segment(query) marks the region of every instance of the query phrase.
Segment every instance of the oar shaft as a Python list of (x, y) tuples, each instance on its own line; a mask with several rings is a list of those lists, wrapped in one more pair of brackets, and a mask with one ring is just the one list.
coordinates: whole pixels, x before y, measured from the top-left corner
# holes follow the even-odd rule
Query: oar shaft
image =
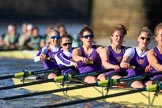
[(42, 95), (52, 93), (61, 92), (71, 90), (85, 88), (89, 87), (96, 86), (97, 83), (92, 83), (94, 84), (90, 84), (80, 85), (76, 86), (67, 88), (62, 88), (53, 90), (40, 92), (36, 92), (27, 94), (14, 96), (10, 97), (0, 98), (0, 99), (7, 100), (15, 99), (28, 97)]
[(114, 70), (113, 68), (109, 69), (103, 69), (95, 71), (89, 72), (84, 73), (72, 76), (75, 78), (86, 76), (91, 75), (101, 74), (102, 73)]
[(0, 76), (0, 80), (2, 80), (12, 78), (15, 76), (11, 74), (11, 75)]
[(124, 92), (113, 94), (102, 96), (97, 97), (93, 98), (84, 99), (80, 100), (76, 100), (62, 103), (52, 105), (44, 106), (34, 107), (37, 108), (47, 108), (58, 107), (71, 105), (83, 103), (97, 100), (103, 99), (110, 98), (114, 97), (119, 96), (130, 94), (137, 93), (138, 92), (145, 91), (145, 88), (142, 89), (132, 90)]
[(49, 70), (44, 70), (32, 71), (31, 74), (34, 75), (46, 73), (50, 73), (51, 72), (56, 71), (56, 69), (47, 69)]
[(41, 70), (35, 71), (31, 71), (25, 70), (22, 72), (18, 72), (14, 74), (7, 75), (3, 76), (0, 76), (0, 80), (8, 79), (11, 78), (15, 78), (28, 77), (32, 75), (35, 75), (45, 73), (50, 73), (56, 71), (67, 69), (72, 68), (74, 68), (74, 66), (67, 66), (69, 67), (64, 67), (51, 69)]
[(151, 77), (157, 75), (162, 74), (161, 72), (157, 72), (155, 73), (147, 73), (139, 75), (132, 76), (124, 78), (117, 79), (117, 82), (120, 82), (134, 80), (141, 80), (147, 77)]
[(39, 84), (50, 82), (54, 82), (54, 80), (52, 79), (48, 79), (46, 80), (38, 81), (27, 83), (15, 85), (8, 86), (2, 87), (0, 87), (0, 90), (4, 90), (16, 88), (21, 87), (29, 86)]
[(72, 75), (67, 75), (69, 74), (63, 76), (62, 74), (62, 76), (58, 76), (54, 78), (50, 79), (37, 81), (26, 83), (15, 85), (8, 86), (4, 87), (0, 87), (0, 90), (4, 90), (16, 88), (21, 87), (29, 86), (39, 84), (50, 82), (60, 82), (64, 80), (68, 81), (72, 79), (71, 76)]
[(34, 75), (45, 73), (50, 73), (54, 71), (67, 69), (72, 68), (74, 68), (74, 66), (67, 66), (69, 67), (64, 67), (51, 69), (41, 70), (36, 71), (32, 71), (31, 74)]

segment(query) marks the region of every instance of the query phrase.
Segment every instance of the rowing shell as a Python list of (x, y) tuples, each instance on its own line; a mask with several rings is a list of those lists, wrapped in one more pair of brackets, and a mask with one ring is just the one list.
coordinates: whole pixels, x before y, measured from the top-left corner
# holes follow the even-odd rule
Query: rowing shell
[(0, 56), (1, 57), (15, 58), (24, 59), (33, 59), (36, 55), (38, 52), (37, 50), (30, 51), (28, 50), (24, 50), (20, 51), (1, 51)]
[[(158, 96), (154, 96), (155, 92), (142, 91), (144, 92), (139, 92), (131, 94), (127, 94), (120, 96), (113, 97), (101, 100), (99, 101), (104, 101), (111, 103), (113, 102), (122, 104), (128, 106), (146, 106), (153, 105), (155, 107), (162, 107), (162, 102), (161, 104), (162, 97), (159, 93)], [(87, 98), (91, 98), (101, 96), (106, 94), (107, 93), (107, 89), (106, 91), (105, 87), (87, 87), (89, 88), (85, 88), (72, 90), (61, 92), (53, 93), (56, 95), (68, 97), (73, 98), (80, 98), (84, 99)], [(57, 89), (63, 88), (62, 87), (60, 83), (50, 82), (48, 83), (38, 84), (36, 85), (24, 87), (23, 88), (34, 92), (47, 91)], [(124, 92), (131, 90), (130, 88), (113, 88), (109, 90), (107, 95)], [(19, 79), (13, 78), (13, 81), (15, 85), (18, 84), (22, 84), (22, 81)], [(67, 84), (66, 87), (68, 86), (69, 87), (76, 86), (76, 84)]]

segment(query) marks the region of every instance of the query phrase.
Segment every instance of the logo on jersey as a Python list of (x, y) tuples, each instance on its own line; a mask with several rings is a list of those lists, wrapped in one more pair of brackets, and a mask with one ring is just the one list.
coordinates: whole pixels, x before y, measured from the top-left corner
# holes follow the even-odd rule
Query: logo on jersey
[(122, 61), (122, 57), (118, 56), (120, 57), (116, 57), (117, 62), (121, 62)]
[(143, 59), (139, 59), (138, 62), (138, 64), (144, 64), (144, 60)]

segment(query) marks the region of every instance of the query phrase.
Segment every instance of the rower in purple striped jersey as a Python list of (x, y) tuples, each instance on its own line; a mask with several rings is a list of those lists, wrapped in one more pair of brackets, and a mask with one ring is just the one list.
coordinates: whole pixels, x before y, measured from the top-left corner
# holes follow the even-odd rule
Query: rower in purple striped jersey
[[(92, 71), (94, 71), (102, 69), (101, 61), (100, 57), (100, 53), (98, 52), (101, 52), (102, 47), (101, 46), (93, 45), (92, 45), (94, 37), (94, 35), (92, 29), (88, 26), (86, 26), (82, 28), (79, 34), (80, 34), (80, 39), (82, 42), (82, 46), (73, 50), (72, 55), (73, 60), (76, 62), (77, 62), (79, 71), (81, 73), (86, 73)], [(100, 74), (98, 75), (89, 75), (81, 79), (85, 82), (88, 83), (94, 83), (98, 80), (105, 80), (105, 78), (104, 74)], [(90, 61), (94, 63), (89, 63)]]
[[(120, 65), (122, 69), (123, 68), (128, 69), (127, 72), (128, 70), (128, 77), (136, 75), (144, 74), (145, 72), (149, 72), (151, 71), (151, 67), (148, 62), (147, 57), (146, 55), (149, 49), (148, 48), (149, 42), (150, 44), (152, 34), (148, 28), (147, 27), (143, 27), (145, 28), (142, 28), (139, 32), (137, 36), (137, 40), (138, 44), (136, 48), (129, 48), (125, 53), (123, 57), (122, 61)], [(146, 85), (150, 85), (150, 81), (149, 80), (151, 79), (147, 78), (143, 79), (145, 80), (137, 80), (129, 82), (129, 86), (133, 87), (134, 88), (142, 88)], [(135, 66), (135, 69), (130, 68), (130, 66)]]
[(127, 30), (125, 26), (121, 24), (119, 24), (115, 26), (114, 27), (111, 33), (110, 40), (111, 41), (111, 45), (102, 49), (101, 57), (102, 61), (102, 66), (103, 64), (104, 68), (108, 69), (112, 68), (115, 70), (107, 72), (104, 74), (108, 77), (111, 77), (113, 79), (118, 79), (122, 77), (127, 75), (126, 70), (120, 68), (120, 63), (127, 48), (128, 47), (122, 46), (122, 45), (124, 37), (127, 33)]
[[(59, 67), (63, 67), (67, 66), (65, 67), (71, 66), (75, 66), (73, 67), (77, 68), (77, 63), (72, 60), (72, 49), (73, 51), (72, 46), (72, 37), (69, 35), (65, 35), (61, 37), (60, 40), (61, 50), (59, 51), (55, 54), (55, 59), (56, 61), (59, 66)], [(61, 71), (62, 73), (63, 74), (67, 74), (72, 73), (76, 74), (74, 73), (78, 71), (77, 70), (73, 68), (68, 68), (70, 69), (66, 69)]]
[[(152, 68), (152, 72), (158, 72), (156, 71), (161, 72), (162, 72), (162, 22), (158, 24), (155, 28), (155, 40), (157, 44), (157, 46), (149, 51), (147, 54), (147, 57), (149, 62), (153, 69)], [(159, 81), (162, 81), (162, 73), (161, 75), (157, 75), (152, 78), (153, 83), (155, 83)]]
[[(48, 45), (39, 50), (38, 54), (37, 55), (34, 60), (35, 60), (35, 62), (39, 61), (40, 60), (44, 61), (43, 62), (44, 69), (49, 69), (58, 68), (59, 66), (57, 64), (56, 59), (55, 61), (54, 57), (57, 51), (58, 52), (60, 49), (60, 41), (59, 43), (60, 36), (58, 31), (54, 29), (53, 29), (49, 32), (48, 37)], [(49, 73), (51, 74), (46, 74), (45, 77), (47, 77), (49, 79), (54, 77), (57, 75), (54, 73)], [(50, 58), (50, 60), (47, 60), (47, 58)]]

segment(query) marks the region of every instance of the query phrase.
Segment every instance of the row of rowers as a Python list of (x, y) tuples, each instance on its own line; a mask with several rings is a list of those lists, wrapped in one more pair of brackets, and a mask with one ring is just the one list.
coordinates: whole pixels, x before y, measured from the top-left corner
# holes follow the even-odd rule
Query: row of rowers
[[(60, 38), (59, 34), (56, 30), (52, 30), (49, 34), (49, 41), (48, 45), (42, 48), (39, 52), (35, 58), (35, 62), (39, 56), (43, 62), (44, 69), (52, 69), (57, 67), (72, 66), (72, 65), (76, 67), (75, 69), (69, 68), (71, 69), (61, 70), (60, 74), (55, 72), (44, 75), (49, 79), (61, 74), (65, 74), (70, 73), (74, 74), (75, 72), (84, 73), (93, 71), (100, 70), (104, 67), (105, 69), (113, 68), (113, 71), (102, 73), (98, 75), (90, 75), (80, 78), (80, 80), (86, 83), (93, 83), (99, 80), (105, 80), (108, 76), (114, 79), (118, 79), (124, 77), (129, 77), (135, 75), (139, 75), (147, 72), (151, 72), (162, 71), (162, 23), (159, 23), (155, 29), (155, 39), (157, 43), (156, 47), (152, 49), (147, 49), (150, 42), (151, 34), (150, 30), (146, 27), (142, 28), (137, 36), (137, 40), (138, 44), (137, 46), (133, 48), (127, 47), (122, 45), (123, 39), (127, 33), (127, 30), (124, 25), (120, 24), (115, 26), (112, 30), (110, 40), (111, 38), (111, 43), (108, 47), (103, 47), (99, 45), (92, 45), (94, 37), (93, 32), (91, 28), (87, 26), (83, 27), (80, 32), (80, 38), (82, 42), (82, 46), (78, 48), (72, 48), (72, 39), (69, 35), (63, 36)], [(128, 85), (134, 88), (141, 88), (154, 83), (160, 79), (162, 75), (156, 75), (156, 76), (142, 80), (128, 81)], [(132, 66), (139, 67), (132, 70)], [(50, 60), (45, 59), (49, 56)], [(88, 62), (93, 60), (93, 63)], [(60, 41), (60, 46), (58, 45)]]

